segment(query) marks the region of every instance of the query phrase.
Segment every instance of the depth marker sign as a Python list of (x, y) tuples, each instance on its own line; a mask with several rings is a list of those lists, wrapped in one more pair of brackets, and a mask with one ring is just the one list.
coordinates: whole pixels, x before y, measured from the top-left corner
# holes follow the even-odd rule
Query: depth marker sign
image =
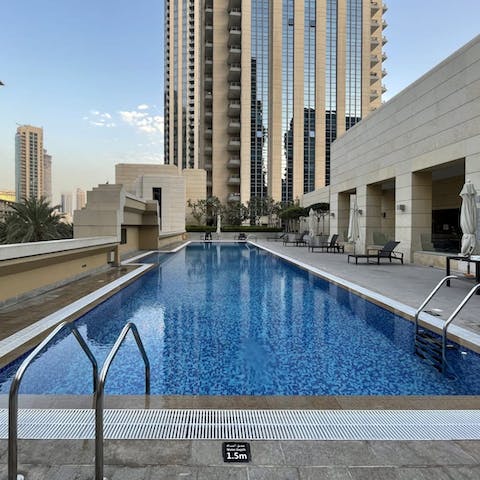
[(249, 443), (243, 442), (223, 442), (222, 447), (223, 460), (227, 463), (247, 463), (251, 461), (251, 456), (250, 447)]

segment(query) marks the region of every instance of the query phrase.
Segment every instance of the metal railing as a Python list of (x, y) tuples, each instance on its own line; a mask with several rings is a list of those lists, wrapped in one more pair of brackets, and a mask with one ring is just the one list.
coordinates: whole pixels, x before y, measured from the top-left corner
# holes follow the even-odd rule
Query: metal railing
[(97, 382), (98, 376), (98, 366), (95, 358), (85, 341), (75, 326), (68, 322), (62, 322), (43, 340), (23, 362), (17, 371), (10, 387), (9, 396), (8, 429), (8, 480), (16, 480), (24, 477), (19, 474), (17, 478), (18, 462), (18, 393), (22, 379), (26, 371), (32, 362), (51, 341), (62, 331), (68, 327), (74, 335), (83, 350), (92, 364), (93, 374), (93, 391), (96, 392), (98, 384)]
[(104, 458), (103, 445), (104, 437), (103, 420), (104, 398), (104, 388), (109, 369), (120, 347), (124, 341), (129, 331), (131, 330), (145, 365), (145, 394), (150, 395), (150, 364), (142, 342), (139, 335), (137, 327), (132, 323), (127, 323), (121, 332), (106, 360), (99, 375), (95, 400), (95, 427), (96, 431), (95, 446), (95, 480), (104, 480), (103, 474), (104, 470)]
[(425, 307), (431, 300), (437, 292), (443, 285), (443, 284), (452, 279), (457, 279), (458, 277), (454, 275), (450, 275), (443, 278), (430, 293), (426, 298), (422, 304), (417, 310), (415, 314), (414, 323), (415, 321), (415, 334), (418, 334), (419, 324), (418, 326), (419, 317), (420, 313), (424, 310)]
[(445, 322), (442, 331), (442, 357), (443, 365), (447, 364), (446, 363), (446, 351), (447, 333), (448, 327), (465, 305), (476, 292), (480, 288), (480, 284), (477, 284), (471, 289), (447, 320)]

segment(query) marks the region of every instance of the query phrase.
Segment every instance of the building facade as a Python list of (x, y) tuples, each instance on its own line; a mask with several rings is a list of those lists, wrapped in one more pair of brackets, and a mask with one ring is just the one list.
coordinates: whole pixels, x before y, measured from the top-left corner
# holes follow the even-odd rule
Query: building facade
[(43, 153), (44, 177), (44, 186), (43, 195), (47, 201), (52, 202), (52, 156), (48, 154), (46, 150), (44, 150)]
[(86, 192), (83, 190), (79, 188), (77, 188), (76, 191), (76, 209), (79, 210), (80, 210), (85, 207), (86, 203)]
[(217, 196), (223, 201), (247, 201), (252, 197), (270, 196), (277, 200), (291, 201), (305, 194), (330, 183), (330, 144), (340, 135), (381, 104), (384, 53), (382, 49), (386, 41), (382, 34), (385, 24), (383, 17), (386, 7), (381, 0), (212, 0), (166, 0), (165, 113), (165, 161), (181, 168), (204, 168), (207, 172), (207, 194)]
[(15, 168), (16, 190), (16, 201), (20, 202), (25, 198), (40, 198), (44, 193), (44, 160), (43, 137), (43, 129), (41, 128), (28, 125), (24, 125), (17, 128), (15, 140)]
[[(363, 253), (374, 245), (382, 245), (389, 240), (399, 241), (398, 251), (403, 252), (407, 261), (437, 266), (445, 266), (445, 255), (459, 254), (461, 247), (460, 211), (462, 202), (460, 193), (464, 184), (469, 180), (480, 193), (480, 35), (471, 41), (383, 105), (375, 112), (336, 141), (332, 150), (332, 181), (329, 187), (321, 188), (303, 196), (302, 203), (305, 207), (320, 202), (330, 203), (330, 233), (337, 233), (346, 242), (352, 206), (352, 196), (356, 197), (358, 207), (360, 235), (356, 243), (356, 253)], [(476, 196), (478, 224), (476, 253), (480, 253), (480, 196)]]

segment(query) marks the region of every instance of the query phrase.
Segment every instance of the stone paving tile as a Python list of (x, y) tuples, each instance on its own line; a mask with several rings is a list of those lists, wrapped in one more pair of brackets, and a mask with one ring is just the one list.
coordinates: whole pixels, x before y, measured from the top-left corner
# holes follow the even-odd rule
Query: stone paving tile
[(107, 440), (104, 447), (105, 464), (112, 465), (141, 466), (146, 466), (151, 465), (155, 466), (162, 465), (186, 465), (191, 464), (191, 441), (170, 441), (138, 440), (125, 442), (120, 440)]
[(284, 453), (286, 464), (296, 466), (333, 466), (372, 465), (376, 464), (374, 454), (367, 442), (361, 441), (303, 441), (299, 442), (293, 441), (280, 441)]
[(248, 467), (248, 480), (300, 480), (298, 469), (291, 467)]
[(181, 480), (196, 480), (198, 476), (198, 468), (185, 466), (164, 466), (162, 467), (150, 467), (150, 471), (149, 476), (144, 478), (151, 480), (172, 480), (176, 479)]
[(75, 441), (61, 440), (20, 440), (18, 443), (18, 455), (19, 463), (30, 464), (67, 465), (86, 465), (93, 464), (94, 460), (94, 442), (91, 440)]
[(375, 456), (375, 461), (369, 465), (402, 466), (424, 466), (447, 465), (467, 465), (476, 463), (475, 458), (459, 445), (454, 442), (444, 441), (370, 441), (369, 444)]
[(397, 476), (398, 480), (459, 480), (463, 477), (453, 477), (444, 469), (440, 467), (426, 467), (422, 468), (399, 468), (397, 471)]
[(476, 480), (480, 479), (480, 465), (470, 467), (448, 467), (443, 470), (448, 474), (450, 479), (455, 480)]
[(298, 467), (299, 475), (300, 480), (353, 480), (347, 467)]
[(456, 444), (466, 452), (476, 459), (477, 463), (480, 464), (480, 442), (478, 441), (466, 440), (462, 441), (455, 441)]
[[(144, 480), (152, 477), (151, 476), (150, 467), (108, 467), (108, 466), (104, 468), (104, 474), (108, 480)], [(90, 470), (89, 480), (93, 478), (92, 475), (92, 471)], [(65, 479), (70, 477), (64, 477)]]
[(247, 471), (247, 467), (200, 467), (198, 473), (197, 480), (248, 480)]
[(348, 469), (351, 480), (398, 480), (398, 468), (394, 467), (352, 467)]

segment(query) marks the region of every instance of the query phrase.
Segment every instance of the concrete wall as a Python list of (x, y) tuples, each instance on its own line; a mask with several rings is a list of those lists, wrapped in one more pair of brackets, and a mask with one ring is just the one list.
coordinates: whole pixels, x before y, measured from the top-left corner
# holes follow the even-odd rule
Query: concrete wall
[[(338, 213), (342, 195), (348, 192), (357, 193), (358, 207), (366, 213), (371, 203), (371, 186), (394, 179), (395, 185), (395, 239), (401, 242), (399, 249), (405, 253), (408, 260), (413, 258), (413, 252), (421, 249), (420, 235), (431, 232), (431, 213), (433, 206), (447, 200), (432, 196), (435, 186), (434, 172), (452, 165), (464, 165), (463, 180), (470, 179), (480, 192), (480, 35), (470, 42), (347, 132), (333, 144), (332, 154), (330, 190), (322, 189), (305, 197), (303, 203), (329, 196), (331, 209), (336, 214), (331, 223), (333, 233), (338, 230)], [(361, 240), (358, 251), (365, 251), (370, 234), (367, 228), (368, 218), (364, 214), (360, 218)], [(454, 204), (453, 197), (460, 182), (452, 177), (448, 203)], [(405, 206), (402, 212), (399, 205)]]
[(170, 175), (179, 176), (178, 166), (173, 165), (147, 164), (139, 164), (134, 163), (130, 164), (115, 164), (115, 183), (123, 185), (127, 192), (137, 196), (139, 196), (136, 190), (136, 184), (137, 178), (143, 175)]
[(56, 241), (31, 243), (0, 246), (0, 305), (13, 302), (27, 295), (32, 295), (80, 277), (99, 269), (107, 268), (110, 257), (110, 252), (114, 252), (117, 246), (116, 238), (104, 238)]

